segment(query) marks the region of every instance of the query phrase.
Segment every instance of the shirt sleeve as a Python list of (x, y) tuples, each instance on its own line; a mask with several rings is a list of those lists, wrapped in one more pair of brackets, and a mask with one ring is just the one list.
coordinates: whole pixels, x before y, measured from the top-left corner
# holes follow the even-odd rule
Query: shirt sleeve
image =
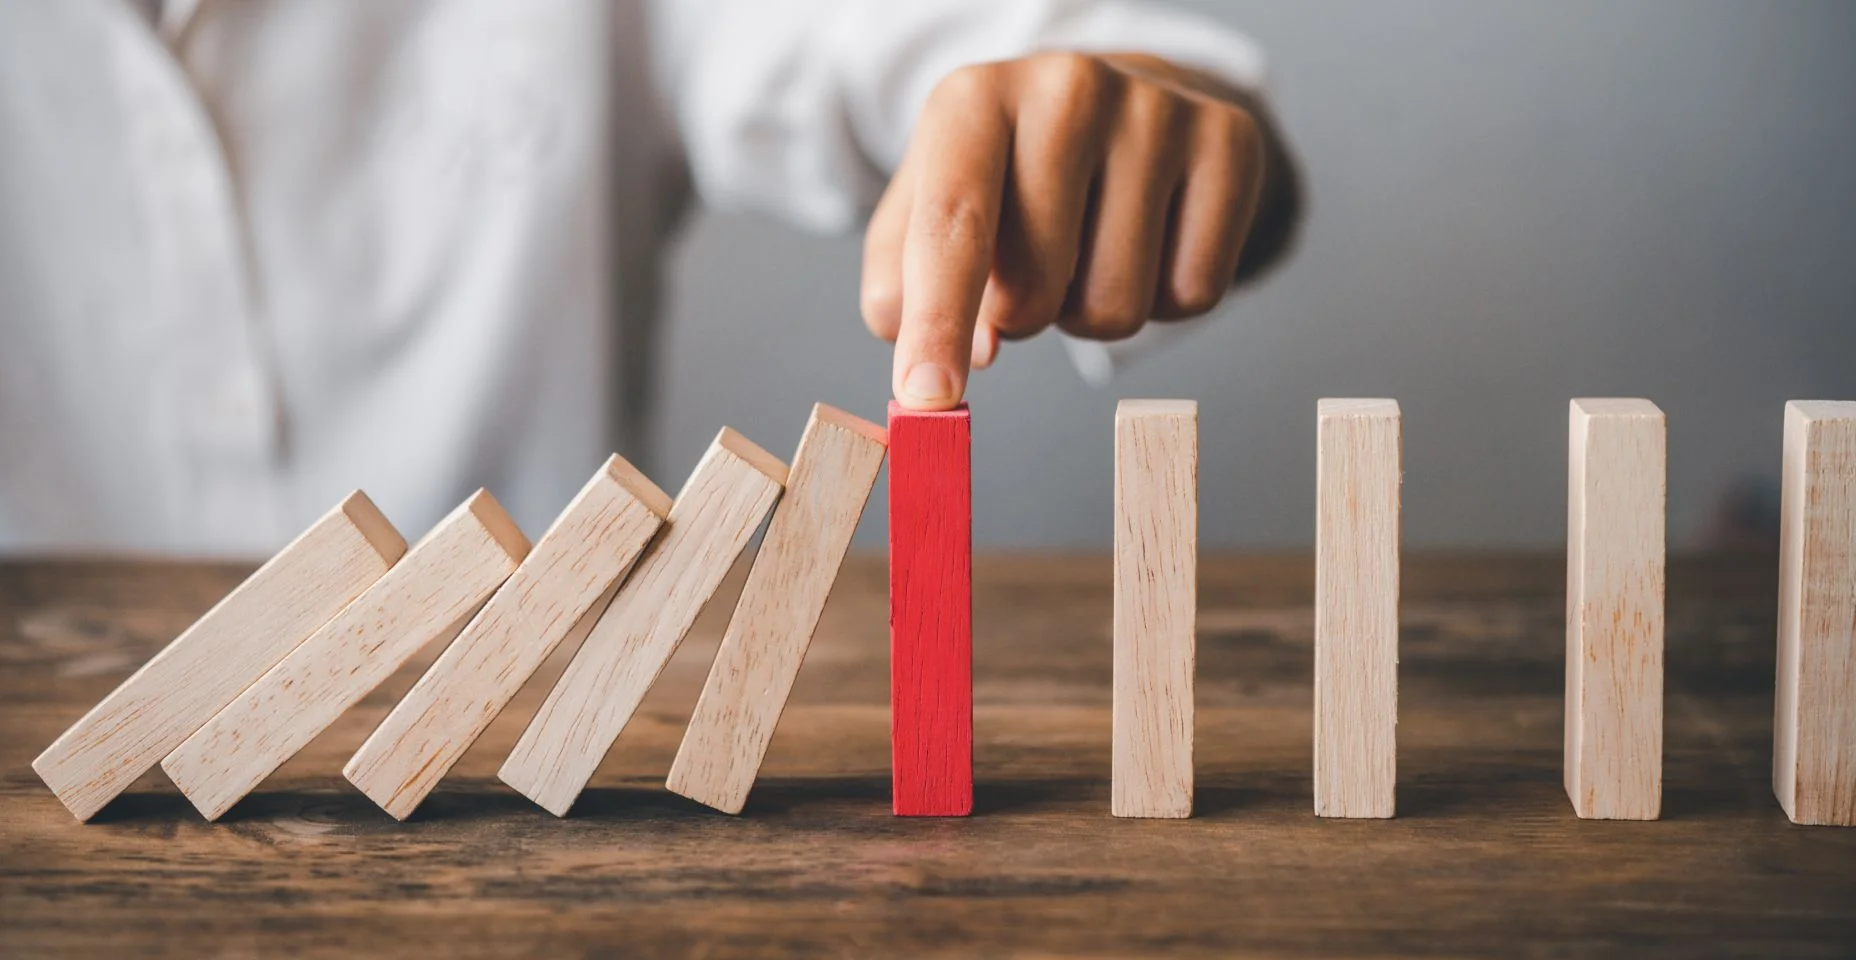
[(1258, 91), (1263, 81), (1263, 54), (1251, 40), (1210, 18), (1160, 5), (1104, 0), (669, 0), (655, 9), (655, 74), (663, 106), (674, 122), (699, 193), (711, 207), (766, 212), (806, 229), (830, 233), (855, 229), (876, 199), (902, 154), (919, 109), (938, 80), (958, 67), (1051, 49), (1146, 52), (1210, 72), (1243, 89)]

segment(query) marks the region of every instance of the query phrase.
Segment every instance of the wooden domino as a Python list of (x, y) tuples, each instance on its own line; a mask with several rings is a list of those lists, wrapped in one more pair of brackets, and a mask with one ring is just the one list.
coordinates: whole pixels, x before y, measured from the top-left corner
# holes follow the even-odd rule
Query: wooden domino
[(1183, 400), (1122, 400), (1115, 420), (1115, 482), (1112, 754), (1111, 812), (1117, 817), (1182, 818), (1190, 816), (1193, 802), (1194, 685), (1196, 604), (1198, 404)]
[(913, 411), (892, 402), (889, 407), (890, 469), (890, 534), (892, 809), (897, 816), (967, 816), (973, 804), (972, 762), (970, 414), (966, 405), (944, 412)]
[(816, 405), (796, 451), (784, 494), (774, 512), (665, 783), (669, 790), (732, 815), (742, 811), (886, 453), (887, 436), (884, 428), (820, 403)]
[(1782, 481), (1780, 582), (1773, 785), (1788, 818), (1799, 824), (1856, 826), (1856, 402), (1794, 401), (1786, 405)]
[(1577, 816), (1587, 819), (1654, 820), (1660, 813), (1663, 720), (1666, 428), (1664, 412), (1643, 399), (1576, 399), (1571, 402), (1569, 444), (1567, 637), (1564, 748), (1564, 784)]
[(1389, 818), (1395, 813), (1398, 635), (1398, 613), (1400, 582), (1401, 414), (1397, 401), (1382, 399), (1321, 399), (1318, 408), (1314, 712), (1314, 808), (1318, 817)]
[(405, 542), (368, 498), (357, 490), (316, 522), (99, 703), (34, 760), (33, 768), (78, 820), (88, 820), (386, 572), (405, 551)]
[(780, 494), (787, 477), (787, 466), (731, 429), (722, 430), (675, 499), (663, 535), (639, 563), (585, 639), (499, 771), (499, 779), (557, 816), (565, 816), (661, 671)]
[(531, 545), (490, 494), (480, 490), (442, 521), (383, 576), (167, 756), (161, 767), (207, 820), (216, 820), (420, 650), (440, 638), (452, 638), (524, 559)]
[(347, 779), (389, 814), (402, 820), (411, 814), (554, 649), (588, 616), (644, 549), (670, 509), (670, 498), (622, 458), (614, 456), (590, 479), (515, 570), (352, 757), (343, 772)]

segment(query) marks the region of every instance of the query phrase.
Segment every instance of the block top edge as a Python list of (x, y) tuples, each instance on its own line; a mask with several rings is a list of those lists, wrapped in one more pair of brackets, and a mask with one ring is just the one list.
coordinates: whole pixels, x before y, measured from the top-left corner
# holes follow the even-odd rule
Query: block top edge
[(971, 416), (968, 404), (964, 402), (949, 410), (919, 410), (902, 406), (898, 401), (891, 400), (888, 405), (887, 413), (890, 420), (901, 418), (950, 419), (967, 419)]
[(1812, 400), (1792, 400), (1786, 404), (1788, 411), (1795, 411), (1809, 421), (1841, 421), (1856, 420), (1856, 401)]
[(528, 554), (532, 545), (524, 533), (488, 489), (480, 489), (467, 500), (467, 507), (489, 535), (511, 560), (519, 562)]
[(391, 564), (397, 561), (407, 551), (407, 543), (403, 537), (367, 495), (357, 488), (337, 506), (384, 562)]
[(880, 444), (887, 445), (888, 437), (886, 428), (835, 407), (822, 403), (816, 403), (811, 414), (813, 419), (857, 434)]
[(622, 456), (615, 454), (608, 459), (603, 468), (605, 474), (660, 518), (667, 517), (671, 506), (671, 497)]
[(1665, 414), (1656, 404), (1649, 400), (1640, 398), (1588, 398), (1573, 398), (1570, 405), (1574, 411), (1590, 416), (1647, 417), (1662, 418)]
[(734, 455), (782, 486), (786, 484), (788, 477), (788, 465), (735, 430), (725, 426), (719, 431), (714, 444)]
[(1177, 417), (1198, 417), (1199, 404), (1196, 400), (1182, 399), (1158, 399), (1126, 398), (1117, 402), (1116, 417), (1168, 416)]
[(1398, 400), (1386, 398), (1320, 398), (1318, 402), (1318, 417), (1401, 417), (1401, 412)]

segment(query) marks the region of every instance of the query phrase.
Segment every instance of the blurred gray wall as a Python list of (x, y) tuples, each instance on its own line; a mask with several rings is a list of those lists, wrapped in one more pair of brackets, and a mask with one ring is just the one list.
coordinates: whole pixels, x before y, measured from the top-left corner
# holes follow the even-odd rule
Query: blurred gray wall
[[(1185, 396), (1201, 401), (1201, 532), (1207, 547), (1307, 548), (1313, 535), (1314, 407), (1319, 396), (1395, 396), (1405, 411), (1405, 530), (1408, 545), (1552, 546), (1564, 541), (1566, 401), (1574, 395), (1646, 395), (1670, 414), (1669, 516), (1672, 547), (1710, 543), (1722, 497), (1737, 484), (1776, 496), (1782, 403), (1792, 397), (1856, 398), (1856, 3), (1666, 0), (1551, 2), (1320, 0), (1274, 3), (1223, 0), (1195, 4), (1252, 33), (1271, 54), (1275, 100), (1305, 167), (1313, 203), (1294, 262), (1260, 288), (1235, 297), (1199, 337), (1149, 358), (1105, 391), (1083, 385), (1056, 341), (1014, 345), (973, 385), (975, 532), (981, 546), (1103, 548), (1110, 542), (1112, 411), (1119, 396)], [(690, 226), (676, 262), (652, 461), (666, 487), (678, 483), (723, 422), (788, 453), (811, 402), (821, 399), (879, 419), (887, 396), (890, 357), (857, 320), (858, 238), (808, 238), (755, 218), (700, 216)], [(881, 483), (859, 542), (883, 542)]]

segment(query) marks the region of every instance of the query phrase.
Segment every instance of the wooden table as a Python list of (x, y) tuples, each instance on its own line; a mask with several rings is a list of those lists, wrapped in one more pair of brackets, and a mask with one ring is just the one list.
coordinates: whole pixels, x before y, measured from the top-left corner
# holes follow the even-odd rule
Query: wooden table
[(1398, 820), (1343, 822), (1310, 814), (1311, 565), (1304, 557), (1214, 559), (1202, 569), (1198, 686), (1198, 816), (1188, 821), (1118, 821), (1108, 816), (1110, 623), (1107, 557), (983, 558), (976, 569), (976, 815), (966, 820), (900, 820), (888, 816), (885, 599), (881, 561), (857, 559), (845, 570), (745, 816), (723, 817), (668, 794), (660, 786), (731, 603), (712, 605), (570, 818), (558, 821), (497, 783), (493, 773), (559, 666), (558, 655), (410, 823), (396, 824), (339, 779), (340, 765), (413, 678), (399, 675), (217, 825), (206, 825), (156, 773), (88, 825), (76, 824), (29, 770), (30, 759), (83, 711), (240, 578), (240, 568), (117, 563), (0, 564), (0, 955), (131, 950), (136, 954), (701, 955), (1263, 955), (1850, 956), (1856, 953), (1856, 830), (1789, 825), (1769, 790), (1775, 564), (1766, 556), (1676, 562), (1670, 573), (1665, 809), (1661, 822), (1579, 822), (1560, 788), (1563, 562), (1555, 556), (1411, 558), (1405, 568)]

